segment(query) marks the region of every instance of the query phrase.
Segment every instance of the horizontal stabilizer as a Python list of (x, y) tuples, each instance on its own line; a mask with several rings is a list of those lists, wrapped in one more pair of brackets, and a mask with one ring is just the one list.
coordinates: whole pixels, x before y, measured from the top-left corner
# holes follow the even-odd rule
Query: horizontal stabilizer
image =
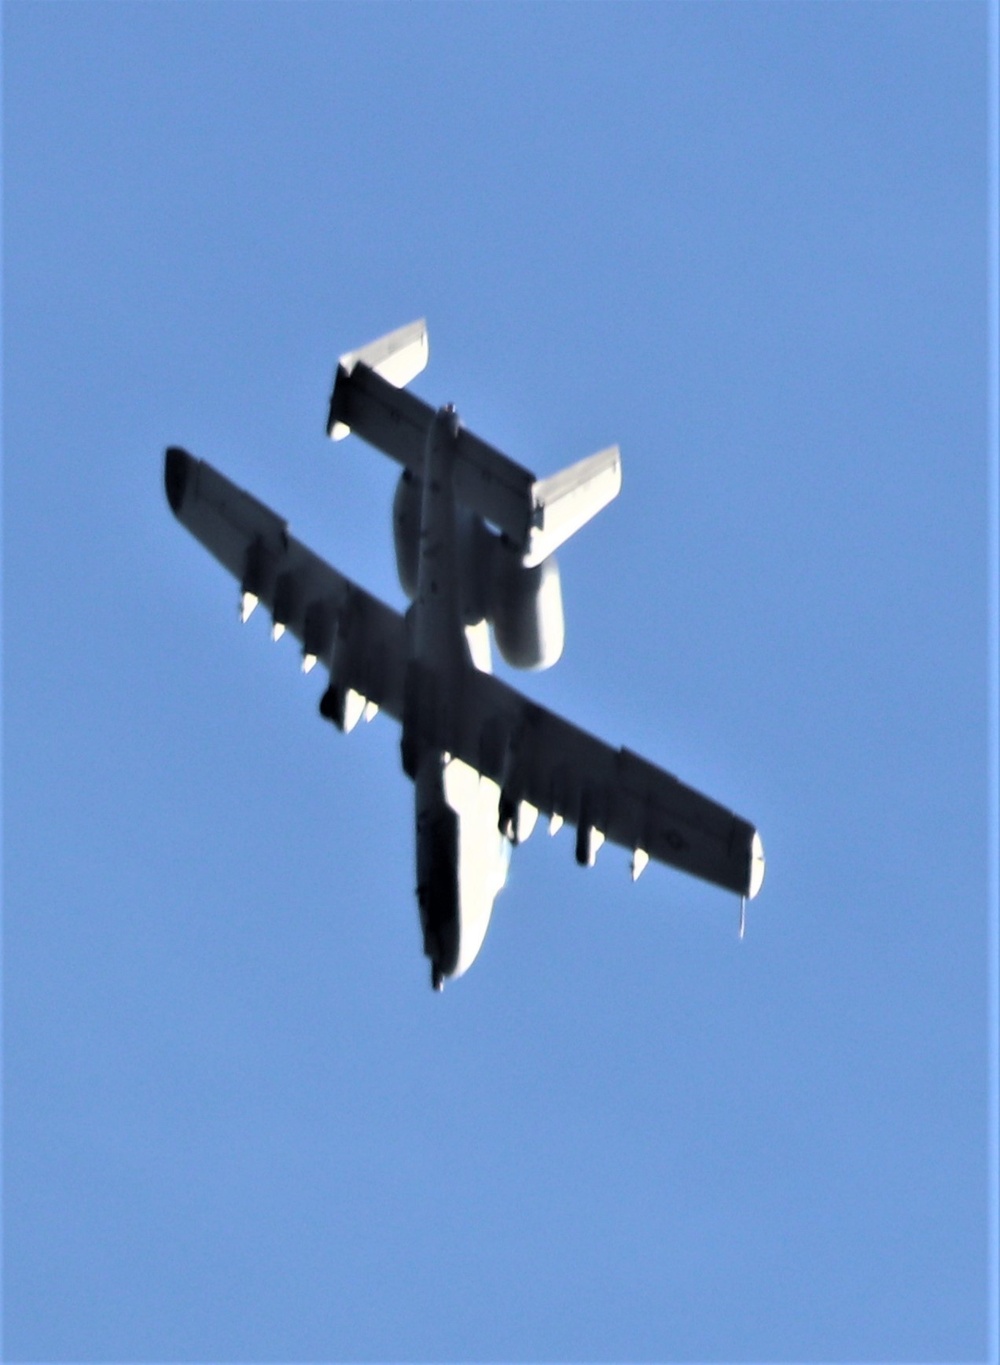
[[(505, 535), (527, 568), (540, 564), (617, 495), (621, 486), (621, 461), (618, 446), (612, 446), (548, 478), (537, 480), (533, 473), (461, 425), (456, 438), (454, 489), (456, 498)], [(426, 324), (421, 320), (340, 358), (328, 413), (327, 432), (335, 440), (352, 432), (420, 477), (423, 473), (426, 445), (436, 410), (403, 386), (425, 367), (428, 351)]]
[(534, 510), (528, 544), (522, 560), (528, 568), (542, 562), (618, 495), (622, 483), (620, 450), (616, 444), (582, 460), (557, 474), (535, 482), (532, 492)]
[[(359, 361), (396, 388), (402, 388), (426, 368), (429, 354), (429, 343), (426, 321), (422, 319), (405, 326), (339, 358), (339, 369), (349, 376)], [(337, 419), (331, 407), (327, 434), (334, 440), (344, 439), (349, 433), (350, 427)]]
[[(423, 473), (426, 443), (436, 411), (411, 391), (397, 388), (359, 359), (349, 373), (341, 364), (331, 397), (327, 432), (350, 431), (419, 476)], [(456, 498), (506, 534), (519, 549), (528, 543), (533, 507), (531, 492), (535, 482), (535, 475), (463, 427), (458, 432), (454, 477)]]

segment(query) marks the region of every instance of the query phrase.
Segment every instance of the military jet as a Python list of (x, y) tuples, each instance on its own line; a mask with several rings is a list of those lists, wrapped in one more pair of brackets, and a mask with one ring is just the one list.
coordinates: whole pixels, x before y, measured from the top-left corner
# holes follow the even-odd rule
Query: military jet
[(742, 937), (745, 903), (759, 893), (765, 868), (761, 839), (752, 825), (624, 747), (615, 749), (525, 697), (492, 674), (490, 635), (507, 663), (521, 669), (549, 668), (563, 653), (564, 619), (556, 550), (617, 495), (621, 485), (621, 455), (615, 445), (542, 480), (466, 429), (451, 403), (436, 410), (405, 388), (428, 363), (428, 330), (421, 320), (340, 357), (330, 401), (326, 432), (335, 441), (352, 432), (402, 465), (392, 512), (397, 570), (410, 607), (403, 615), (350, 581), (291, 535), (283, 518), (178, 446), (165, 451), (165, 488), (176, 518), (239, 580), (239, 616), (245, 622), (259, 603), (271, 613), (273, 639), (287, 632), (299, 641), (304, 673), (320, 662), (330, 674), (319, 712), (345, 733), (380, 710), (401, 724), (402, 767), (415, 786), (416, 888), (423, 942), (434, 990), (467, 971), (483, 945), (496, 897), (507, 879), (511, 848), (529, 837), (541, 813), (553, 834), (565, 823), (575, 828), (576, 862), (591, 867), (605, 839), (629, 850), (633, 880), (653, 858), (738, 894)]

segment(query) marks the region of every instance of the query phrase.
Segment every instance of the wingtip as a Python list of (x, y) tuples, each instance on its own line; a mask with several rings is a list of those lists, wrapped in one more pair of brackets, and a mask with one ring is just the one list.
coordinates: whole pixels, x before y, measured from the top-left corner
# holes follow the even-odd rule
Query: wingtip
[(759, 832), (754, 830), (751, 846), (751, 854), (748, 885), (746, 895), (747, 900), (753, 900), (760, 890), (764, 880), (766, 861), (762, 843)]
[(184, 500), (190, 477), (190, 473), (195, 461), (189, 453), (178, 447), (168, 447), (165, 453), (164, 468), (164, 482), (167, 499), (173, 513), (179, 516)]

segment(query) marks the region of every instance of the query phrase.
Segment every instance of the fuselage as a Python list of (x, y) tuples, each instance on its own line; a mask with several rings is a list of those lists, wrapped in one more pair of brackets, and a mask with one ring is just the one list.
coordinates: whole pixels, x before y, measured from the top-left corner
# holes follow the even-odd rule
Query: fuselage
[[(457, 758), (424, 743), (420, 737), (434, 728), (423, 723), (423, 708), (460, 705), (463, 676), (475, 667), (488, 667), (488, 636), (465, 623), (468, 595), (462, 583), (467, 568), (468, 512), (456, 506), (453, 485), (454, 448), (460, 424), (453, 408), (439, 410), (428, 435), (422, 484), (416, 593), (410, 612), (410, 660), (402, 741), (404, 768), (414, 781), (415, 803), (417, 894), (425, 954), (430, 959), (432, 983), (439, 990), (446, 979), (461, 975), (475, 959), (485, 938), (495, 898), (507, 879), (511, 845), (499, 826), (500, 791), (497, 784)], [(474, 663), (469, 637), (477, 644)]]

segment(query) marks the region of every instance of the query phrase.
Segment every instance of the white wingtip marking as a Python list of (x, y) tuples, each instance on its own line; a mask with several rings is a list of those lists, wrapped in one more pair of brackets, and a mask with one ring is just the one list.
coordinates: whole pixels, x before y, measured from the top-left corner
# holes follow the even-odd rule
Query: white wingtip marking
[(751, 858), (750, 877), (747, 898), (752, 900), (758, 893), (764, 880), (766, 862), (762, 842), (758, 832), (754, 831), (751, 849)]

